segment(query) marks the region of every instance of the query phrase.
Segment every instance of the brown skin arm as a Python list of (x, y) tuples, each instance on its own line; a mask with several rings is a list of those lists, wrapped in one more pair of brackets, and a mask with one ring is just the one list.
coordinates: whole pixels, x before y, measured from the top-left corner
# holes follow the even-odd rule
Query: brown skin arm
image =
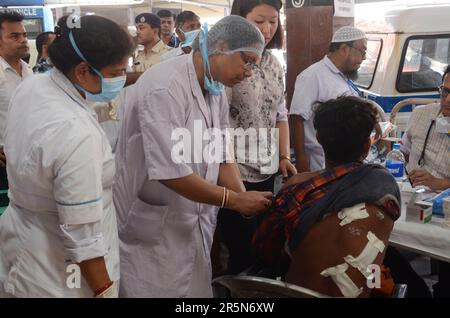
[(81, 273), (88, 283), (94, 294), (98, 290), (104, 287), (106, 284), (111, 283), (111, 281), (107, 271), (105, 262), (103, 257), (100, 257), (89, 260), (84, 261), (79, 264), (81, 271)]
[(310, 168), (309, 163), (307, 159), (305, 150), (304, 129), (304, 121), (302, 117), (298, 115), (291, 115), (289, 120), (293, 138), (293, 142), (294, 150), (296, 158), (296, 168), (299, 173), (304, 172), (309, 172)]
[(218, 185), (225, 187), (237, 193), (246, 191), (245, 187), (241, 179), (240, 171), (236, 163), (222, 163), (219, 172)]
[[(356, 257), (360, 255), (367, 243), (367, 233), (370, 231), (387, 246), (389, 237), (394, 223), (391, 217), (374, 205), (366, 204), (366, 208), (369, 215), (367, 219), (356, 220), (344, 226), (339, 226), (340, 220), (335, 212), (326, 217), (321, 221), (314, 225), (293, 253), (290, 267), (286, 276), (286, 281), (330, 296), (338, 297), (342, 297), (342, 293), (330, 277), (324, 277), (319, 274), (327, 268), (334, 267), (345, 262), (343, 257), (350, 255)], [(370, 294), (370, 290), (367, 286), (365, 277), (356, 269), (350, 266), (346, 273), (358, 288), (363, 287), (363, 293), (358, 297), (366, 297)], [(381, 266), (386, 249), (382, 253), (378, 253), (376, 258), (372, 263)]]
[[(193, 201), (217, 206), (221, 206), (223, 198), (223, 187), (211, 184), (206, 181), (196, 174), (192, 174), (182, 178), (167, 180), (160, 180), (160, 182), (183, 197)], [(272, 193), (268, 192), (245, 192), (237, 193), (231, 190), (230, 191), (230, 196), (226, 208), (237, 211), (246, 216), (252, 216), (264, 211), (271, 202)]]
[[(277, 122), (276, 126), (279, 130), (279, 152), (280, 158), (283, 156), (290, 156), (290, 145), (289, 126), (287, 120), (282, 122)], [(289, 176), (295, 175), (297, 172), (296, 168), (292, 164), (289, 160), (285, 159), (280, 159), (279, 164), (279, 172), (286, 178)]]

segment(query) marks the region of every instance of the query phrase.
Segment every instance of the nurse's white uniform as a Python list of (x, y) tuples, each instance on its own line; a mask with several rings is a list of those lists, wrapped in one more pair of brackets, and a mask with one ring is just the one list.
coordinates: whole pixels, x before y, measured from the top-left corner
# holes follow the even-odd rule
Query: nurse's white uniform
[(81, 286), (77, 286), (76, 269), (69, 265), (93, 258), (104, 256), (110, 278), (114, 281), (119, 281), (118, 237), (116, 217), (112, 199), (112, 187), (115, 169), (114, 160), (108, 140), (97, 121), (95, 112), (89, 108), (69, 80), (55, 68), (50, 74), (36, 75), (24, 81), (11, 101), (6, 135), (5, 150), (8, 162), (7, 168), (9, 183), (10, 205), (0, 219), (0, 295), (22, 297), (93, 297), (93, 292), (81, 276)]
[(192, 202), (161, 184), (158, 180), (176, 179), (196, 173), (211, 184), (217, 184), (220, 163), (209, 163), (204, 162), (189, 164), (175, 164), (171, 157), (172, 148), (179, 140), (171, 141), (172, 132), (178, 128), (185, 128), (191, 132), (193, 142), (203, 142), (194, 135), (194, 120), (199, 125), (201, 134), (208, 128), (228, 128), (228, 105), (225, 94), (218, 96), (204, 95), (198, 82), (193, 63), (193, 54), (175, 58), (157, 65), (147, 71), (129, 91), (125, 108), (125, 115), (118, 146), (116, 150), (116, 161), (117, 171), (114, 188), (114, 202), (118, 213), (121, 263), (121, 284), (120, 295), (127, 297), (212, 297), (210, 253), (218, 209), (214, 206)]

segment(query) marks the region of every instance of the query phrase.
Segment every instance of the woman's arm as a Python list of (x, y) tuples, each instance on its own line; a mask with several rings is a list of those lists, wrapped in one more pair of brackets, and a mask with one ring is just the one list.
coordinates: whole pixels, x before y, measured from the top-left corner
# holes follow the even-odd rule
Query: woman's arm
[(289, 126), (287, 121), (278, 121), (275, 128), (279, 129), (279, 153), (280, 157), (279, 166), (279, 170), (283, 177), (288, 177), (289, 175), (293, 175), (297, 174), (297, 170), (292, 164), (290, 160), (290, 143), (289, 130)]
[[(87, 260), (79, 263), (82, 275), (88, 283), (95, 296), (96, 296), (112, 286), (113, 282), (111, 281), (107, 271), (105, 262), (104, 257), (99, 257), (93, 259)], [(115, 289), (115, 286), (111, 287)]]
[(305, 144), (304, 135), (304, 122), (303, 118), (299, 115), (290, 115), (292, 134), (294, 141), (294, 149), (296, 157), (296, 167), (299, 173), (302, 172), (309, 172), (310, 168), (309, 163), (306, 157), (305, 147), (304, 142)]
[(236, 163), (223, 163), (220, 167), (219, 174), (218, 185), (225, 187), (238, 193), (246, 191), (245, 187), (242, 181), (241, 175), (238, 167)]
[[(167, 180), (160, 180), (160, 182), (183, 197), (193, 201), (217, 206), (221, 207), (224, 200), (224, 188), (216, 185), (210, 184), (199, 176), (195, 174), (190, 175), (182, 178)], [(236, 193), (234, 190), (229, 190), (228, 204), (224, 204), (226, 208), (237, 211), (247, 216), (252, 216), (265, 210), (267, 206), (271, 204), (271, 200), (272, 193), (268, 192), (254, 192), (256, 191)]]

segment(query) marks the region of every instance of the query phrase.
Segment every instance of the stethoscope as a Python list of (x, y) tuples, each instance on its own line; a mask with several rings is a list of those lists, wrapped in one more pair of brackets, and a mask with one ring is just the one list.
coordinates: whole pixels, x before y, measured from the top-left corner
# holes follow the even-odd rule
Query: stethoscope
[(418, 161), (418, 165), (419, 167), (423, 167), (424, 162), (425, 152), (429, 137), (432, 128), (435, 124), (436, 120), (434, 119), (433, 119), (430, 124), (426, 135), (425, 140), (422, 151), (421, 155)]

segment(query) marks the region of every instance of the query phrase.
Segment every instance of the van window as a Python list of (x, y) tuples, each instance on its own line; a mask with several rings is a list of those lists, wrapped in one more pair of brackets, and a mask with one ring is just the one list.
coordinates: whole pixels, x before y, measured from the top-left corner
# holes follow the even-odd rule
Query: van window
[(407, 92), (415, 92), (435, 90), (440, 86), (442, 79), (442, 75), (450, 60), (450, 35), (435, 35), (437, 36), (419, 37), (411, 37), (407, 39), (402, 55), (400, 67), (400, 71), (397, 78), (397, 90), (402, 93)]
[(366, 58), (361, 65), (358, 71), (358, 76), (354, 83), (363, 88), (369, 88), (372, 84), (379, 57), (381, 51), (382, 43), (382, 39), (368, 39), (367, 44)]

